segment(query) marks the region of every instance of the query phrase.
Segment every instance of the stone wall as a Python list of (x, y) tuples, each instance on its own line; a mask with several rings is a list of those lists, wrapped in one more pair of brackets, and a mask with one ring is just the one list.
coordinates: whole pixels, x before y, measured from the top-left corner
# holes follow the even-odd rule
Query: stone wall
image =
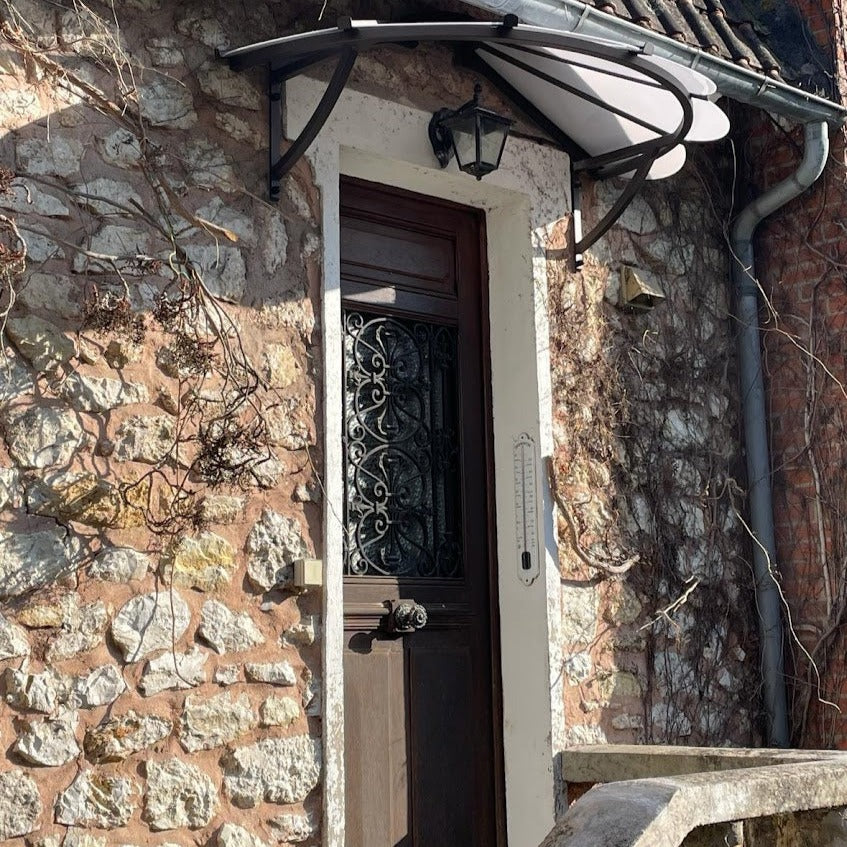
[[(748, 560), (750, 545), (737, 514), (744, 506), (733, 335), (729, 309), (729, 264), (723, 236), (727, 199), (722, 147), (714, 145), (672, 179), (647, 186), (610, 233), (594, 246), (578, 274), (554, 268), (550, 288), (551, 342), (554, 384), (555, 484), (558, 495), (567, 732), (570, 743), (618, 742), (686, 743), (695, 745), (752, 744), (757, 737), (756, 625)], [(618, 306), (621, 265), (632, 266), (643, 279), (659, 284), (668, 299), (648, 312), (631, 312)], [(584, 198), (589, 227), (609, 206), (620, 187), (599, 183), (589, 186)]]
[(266, 107), (258, 76), (232, 74), (214, 59), (214, 49), (281, 28), (268, 6), (135, 0), (110, 7), (16, 0), (3, 4), (0, 49), (0, 302), (4, 345), (0, 379), (0, 691), (5, 701), (0, 713), (0, 841), (26, 837), (28, 845), (203, 844), (256, 847), (267, 842), (317, 844), (320, 838), (320, 605), (317, 593), (296, 593), (290, 584), (293, 559), (321, 553), (316, 417), (320, 347), (314, 332), (319, 275), (317, 201), (305, 163), (288, 182), (279, 208), (265, 204)]

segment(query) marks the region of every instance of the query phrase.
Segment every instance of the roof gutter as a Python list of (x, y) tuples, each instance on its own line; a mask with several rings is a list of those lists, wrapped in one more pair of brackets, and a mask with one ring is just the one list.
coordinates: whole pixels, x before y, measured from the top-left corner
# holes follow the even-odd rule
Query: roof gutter
[(847, 109), (824, 98), (801, 90), (786, 83), (745, 68), (663, 35), (653, 32), (624, 19), (602, 12), (577, 0), (463, 0), (469, 4), (502, 15), (511, 13), (528, 23), (620, 42), (634, 46), (651, 45), (656, 55), (695, 69), (713, 81), (721, 95), (805, 123), (811, 121), (825, 121), (834, 126), (840, 126), (847, 118)]

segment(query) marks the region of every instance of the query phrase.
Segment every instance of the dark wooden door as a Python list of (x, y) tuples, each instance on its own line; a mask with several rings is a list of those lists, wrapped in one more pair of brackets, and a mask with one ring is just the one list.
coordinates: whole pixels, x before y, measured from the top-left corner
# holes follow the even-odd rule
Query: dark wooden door
[[(503, 805), (497, 638), (495, 634), (496, 585), (491, 566), (488, 369), (484, 274), (484, 220), (478, 211), (349, 179), (341, 186), (341, 264), (344, 336), (345, 526), (345, 668), (346, 847), (494, 847), (502, 842)], [(404, 602), (419, 616), (410, 622), (392, 611)], [(412, 632), (396, 632), (398, 621)]]

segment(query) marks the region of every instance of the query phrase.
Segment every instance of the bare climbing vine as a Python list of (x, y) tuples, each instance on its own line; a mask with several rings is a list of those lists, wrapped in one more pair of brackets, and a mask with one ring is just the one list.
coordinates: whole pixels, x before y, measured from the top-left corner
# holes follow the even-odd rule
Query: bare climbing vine
[[(623, 672), (639, 682), (641, 715), (623, 714), (620, 726), (642, 741), (686, 743), (750, 743), (755, 713), (743, 718), (737, 704), (754, 704), (756, 634), (747, 543), (733, 508), (740, 475), (739, 453), (727, 447), (738, 441), (728, 281), (713, 271), (717, 264), (728, 268), (721, 232), (727, 209), (716, 205), (722, 173), (703, 159), (668, 185), (651, 187), (633, 213), (632, 230), (619, 226), (601, 246), (599, 257), (589, 257), (580, 272), (548, 274), (556, 447), (552, 473), (557, 506), (564, 582), (571, 586), (595, 586), (603, 625), (588, 646), (595, 663), (594, 676), (579, 686), (581, 708), (591, 720), (604, 675), (613, 680)], [(650, 314), (627, 314), (616, 307), (617, 267), (611, 264), (612, 257), (660, 280), (668, 301)], [(624, 705), (612, 692), (611, 700), (601, 695), (606, 735), (618, 731), (609, 722)], [(632, 596), (635, 610), (621, 611), (621, 596)]]
[[(64, 9), (75, 18), (64, 27), (73, 34), (47, 51), (40, 43), (40, 34), (9, 0), (0, 6), (0, 41), (13, 51), (43, 89), (51, 89), (105, 116), (135, 150), (136, 164), (154, 199), (152, 207), (131, 198), (119, 200), (32, 174), (26, 179), (61, 193), (77, 206), (105, 205), (164, 246), (153, 255), (143, 252), (106, 254), (54, 237), (59, 245), (101, 270), (87, 279), (80, 343), (93, 340), (105, 347), (114, 342), (131, 350), (154, 334), (163, 341), (158, 360), (159, 367), (178, 382), (175, 391), (156, 398), (174, 418), (168, 444), (153, 465), (136, 478), (120, 481), (118, 488), (125, 507), (138, 513), (162, 546), (203, 524), (203, 493), (218, 486), (271, 486), (283, 469), (270, 447), (266, 414), (279, 402), (246, 353), (238, 321), (223, 301), (207, 285), (202, 267), (186, 247), (184, 233), (202, 231), (216, 244), (239, 241), (237, 234), (192, 212), (167, 171), (167, 155), (142, 110), (140, 81), (148, 71), (124, 49), (116, 4), (110, 2), (97, 7), (73, 0)], [(16, 305), (16, 281), (25, 266), (28, 226), (0, 215), (0, 332)], [(145, 315), (139, 307), (138, 285), (149, 280), (157, 291), (154, 304)], [(9, 191), (14, 174), (4, 169), (0, 174), (0, 191)], [(86, 73), (74, 62), (61, 61), (63, 53), (86, 61)], [(56, 391), (69, 373), (62, 373), (49, 386)], [(108, 444), (100, 450), (108, 458)]]

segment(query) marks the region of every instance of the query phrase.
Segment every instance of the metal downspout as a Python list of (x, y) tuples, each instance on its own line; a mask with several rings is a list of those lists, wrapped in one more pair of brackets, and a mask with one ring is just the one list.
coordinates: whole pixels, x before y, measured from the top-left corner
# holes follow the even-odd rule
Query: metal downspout
[(734, 222), (731, 235), (733, 285), (736, 298), (736, 316), (738, 324), (738, 352), (746, 450), (750, 525), (754, 538), (753, 553), (760, 640), (760, 657), (768, 746), (788, 748), (790, 741), (786, 690), (783, 666), (783, 640), (780, 591), (770, 569), (776, 565), (776, 556), (768, 434), (759, 327), (759, 288), (756, 276), (752, 239), (758, 224), (811, 186), (823, 172), (829, 149), (827, 122), (815, 122), (804, 125), (805, 145), (802, 162), (791, 176), (769, 189), (743, 209)]

